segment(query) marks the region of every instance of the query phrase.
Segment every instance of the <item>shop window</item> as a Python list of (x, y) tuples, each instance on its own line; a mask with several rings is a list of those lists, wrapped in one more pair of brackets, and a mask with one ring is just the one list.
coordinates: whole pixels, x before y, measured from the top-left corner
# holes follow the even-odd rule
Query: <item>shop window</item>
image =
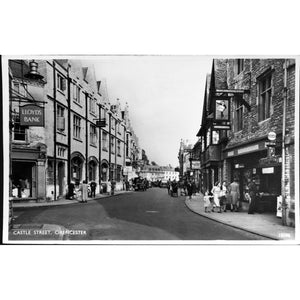
[(121, 166), (117, 166), (116, 179), (117, 182), (120, 182), (121, 180)]
[(73, 137), (79, 139), (81, 138), (81, 118), (75, 115), (73, 117)]
[(89, 161), (89, 181), (95, 181), (96, 179), (96, 175), (97, 165), (95, 161), (91, 161), (90, 163)]
[(72, 179), (76, 181), (79, 180), (79, 181), (81, 180), (82, 172), (82, 168), (83, 162), (81, 158), (80, 157), (76, 157), (71, 160), (72, 171)]
[(271, 108), (272, 88), (272, 76), (273, 75), (269, 74), (259, 80), (259, 90), (258, 111), (258, 121), (262, 121), (270, 117), (271, 113)]
[(97, 142), (97, 131), (96, 126), (95, 126), (91, 124), (90, 127), (90, 143), (95, 146)]
[(103, 132), (102, 137), (102, 150), (107, 151), (108, 151), (107, 138), (108, 136), (106, 132)]
[(107, 164), (102, 164), (101, 169), (101, 180), (103, 181), (107, 181), (107, 174), (108, 168)]

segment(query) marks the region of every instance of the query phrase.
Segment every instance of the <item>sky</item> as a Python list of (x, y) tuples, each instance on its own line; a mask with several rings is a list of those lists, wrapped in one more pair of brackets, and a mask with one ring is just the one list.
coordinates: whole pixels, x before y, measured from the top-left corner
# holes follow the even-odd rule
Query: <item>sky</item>
[(93, 60), (97, 79), (106, 78), (108, 97), (112, 104), (119, 97), (122, 106), (127, 102), (129, 106), (129, 116), (134, 130), (139, 139), (139, 146), (145, 150), (149, 160), (154, 161), (159, 165), (170, 165), (174, 167), (179, 166), (178, 154), (181, 138), (194, 144), (197, 140), (196, 135), (200, 127), (201, 121), (206, 75), (211, 71), (212, 61), (210, 57), (202, 56), (103, 56)]

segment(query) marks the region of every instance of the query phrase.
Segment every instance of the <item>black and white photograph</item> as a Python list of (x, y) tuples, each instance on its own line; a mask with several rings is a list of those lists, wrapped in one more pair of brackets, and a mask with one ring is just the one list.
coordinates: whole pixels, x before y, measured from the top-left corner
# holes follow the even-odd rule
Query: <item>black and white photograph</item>
[(270, 243), (295, 242), (297, 196), (295, 186), (296, 127), (295, 92), (296, 57), (248, 56), (128, 55), (79, 56), (2, 56), (4, 100), (4, 125), (6, 129), (5, 156), (4, 216), (3, 223), (7, 243), (123, 243), (217, 243), (222, 242)]

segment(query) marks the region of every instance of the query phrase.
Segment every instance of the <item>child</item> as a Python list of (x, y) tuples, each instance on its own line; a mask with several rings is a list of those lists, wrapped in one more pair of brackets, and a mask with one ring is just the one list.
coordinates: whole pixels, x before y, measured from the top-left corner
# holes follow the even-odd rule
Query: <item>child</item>
[(211, 205), (210, 198), (208, 191), (205, 192), (204, 201), (204, 205), (205, 211), (206, 213), (210, 213), (211, 212), (210, 209)]

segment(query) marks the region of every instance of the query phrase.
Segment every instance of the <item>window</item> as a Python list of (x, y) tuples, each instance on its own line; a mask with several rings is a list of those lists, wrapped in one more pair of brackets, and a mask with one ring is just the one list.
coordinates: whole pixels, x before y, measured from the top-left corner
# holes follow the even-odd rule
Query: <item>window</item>
[(92, 98), (89, 98), (89, 110), (90, 112), (95, 114), (96, 112), (96, 100)]
[(115, 148), (114, 150), (115, 144), (114, 137), (111, 137), (111, 153), (115, 153)]
[(240, 74), (244, 69), (244, 59), (236, 59), (235, 62), (236, 75)]
[(73, 137), (79, 139), (80, 139), (81, 135), (81, 118), (76, 115), (74, 115), (73, 118)]
[(58, 147), (57, 156), (62, 157), (66, 156), (65, 155), (65, 151), (66, 149), (62, 147)]
[(243, 128), (243, 105), (242, 105), (238, 103), (236, 103), (235, 114), (235, 131), (241, 131)]
[(80, 87), (79, 87), (75, 84), (73, 84), (73, 97), (74, 101), (80, 103)]
[(103, 132), (102, 137), (102, 148), (104, 151), (108, 151), (107, 144), (107, 136), (108, 136), (106, 132)]
[(259, 91), (258, 112), (258, 121), (261, 121), (266, 119), (270, 117), (271, 113), (271, 106), (272, 86), (272, 81), (271, 74), (270, 74), (266, 76), (265, 76), (260, 80), (259, 81)]
[(95, 126), (91, 124), (90, 125), (90, 142), (92, 145), (96, 145), (97, 141), (97, 130)]
[(129, 155), (129, 134), (126, 134), (126, 157), (130, 156)]
[(21, 126), (20, 123), (20, 117), (18, 113), (14, 112), (13, 115), (14, 126), (13, 129), (13, 140), (18, 141), (26, 141), (26, 129), (29, 127), (25, 126)]
[(63, 107), (59, 105), (57, 105), (57, 130), (63, 132), (65, 129), (65, 124), (64, 111), (65, 111), (64, 107)]
[(214, 144), (218, 144), (219, 142), (219, 132), (217, 131), (212, 131), (212, 143)]
[(91, 181), (95, 181), (96, 179), (96, 175), (97, 165), (95, 161), (90, 161), (89, 164), (89, 180)]
[(121, 143), (118, 139), (117, 144), (117, 155), (120, 156), (121, 156)]
[(116, 174), (116, 181), (119, 182), (121, 181), (121, 166), (118, 165), (117, 167)]
[(23, 84), (16, 82), (13, 83), (14, 88), (13, 88), (15, 92), (16, 90), (17, 94), (22, 95), (22, 96), (27, 97), (27, 84)]
[(207, 148), (210, 144), (211, 136), (211, 129), (210, 127), (207, 131), (206, 140), (206, 146)]
[(63, 76), (59, 74), (57, 74), (57, 89), (61, 91), (64, 91), (66, 88), (65, 84), (65, 80)]

